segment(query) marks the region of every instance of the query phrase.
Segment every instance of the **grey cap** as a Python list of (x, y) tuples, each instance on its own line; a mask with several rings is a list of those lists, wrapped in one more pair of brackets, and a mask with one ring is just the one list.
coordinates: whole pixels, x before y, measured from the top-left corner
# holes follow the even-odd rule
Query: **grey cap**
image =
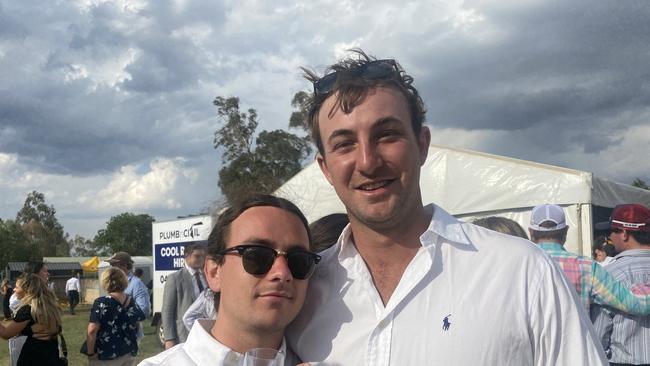
[[(534, 207), (531, 214), (531, 218), (529, 228), (535, 231), (552, 231), (567, 228), (565, 214), (563, 208), (557, 205), (551, 204), (542, 204)], [(543, 226), (539, 226), (544, 223), (547, 224)], [(548, 223), (554, 224), (549, 226)]]

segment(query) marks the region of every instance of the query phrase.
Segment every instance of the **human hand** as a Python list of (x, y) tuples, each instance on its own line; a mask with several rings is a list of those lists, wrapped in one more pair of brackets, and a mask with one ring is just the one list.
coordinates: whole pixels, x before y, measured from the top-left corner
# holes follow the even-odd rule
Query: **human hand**
[(176, 342), (173, 340), (167, 340), (164, 345), (165, 349), (168, 349), (176, 345)]

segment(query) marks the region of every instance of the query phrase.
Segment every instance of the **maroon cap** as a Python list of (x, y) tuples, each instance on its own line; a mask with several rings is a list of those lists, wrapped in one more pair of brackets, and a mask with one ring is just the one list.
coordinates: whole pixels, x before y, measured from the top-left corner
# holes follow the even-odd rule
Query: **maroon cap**
[(597, 229), (605, 230), (614, 228), (623, 229), (631, 231), (639, 231), (650, 232), (650, 209), (640, 204), (625, 204), (616, 206), (613, 210), (609, 221), (596, 224)]

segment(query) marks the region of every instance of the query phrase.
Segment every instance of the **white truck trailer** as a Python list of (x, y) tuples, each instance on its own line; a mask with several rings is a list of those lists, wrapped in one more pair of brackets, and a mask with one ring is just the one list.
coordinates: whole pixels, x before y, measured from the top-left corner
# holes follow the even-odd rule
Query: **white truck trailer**
[(186, 245), (197, 243), (206, 245), (208, 237), (212, 228), (212, 217), (208, 215), (202, 215), (200, 216), (194, 216), (172, 220), (152, 223), (153, 280), (153, 315), (152, 325), (158, 326), (159, 332), (159, 339), (163, 345), (162, 334), (161, 313), (164, 288), (166, 279), (168, 275), (184, 266), (184, 260), (183, 256)]

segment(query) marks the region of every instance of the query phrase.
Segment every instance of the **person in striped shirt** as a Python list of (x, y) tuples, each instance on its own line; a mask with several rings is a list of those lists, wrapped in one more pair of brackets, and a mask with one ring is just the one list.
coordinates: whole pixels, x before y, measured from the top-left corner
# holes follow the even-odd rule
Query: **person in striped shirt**
[(568, 228), (563, 208), (557, 205), (549, 204), (543, 204), (533, 208), (529, 228), (530, 238), (554, 260), (561, 269), (569, 283), (573, 286), (588, 315), (592, 304), (606, 305), (632, 315), (650, 315), (650, 287), (635, 287), (635, 291), (627, 287), (625, 283), (615, 280), (613, 276), (595, 261), (590, 258), (566, 251), (564, 245)]
[[(614, 262), (607, 266), (606, 270), (611, 273), (614, 278), (630, 285), (650, 287), (650, 211), (647, 207), (636, 204), (618, 205), (612, 213), (610, 221), (597, 225), (597, 228), (608, 229), (610, 238), (619, 254), (615, 258)], [(650, 316), (630, 316), (615, 309), (603, 306), (593, 306), (592, 311), (592, 320), (608, 357), (612, 365), (650, 365)]]

